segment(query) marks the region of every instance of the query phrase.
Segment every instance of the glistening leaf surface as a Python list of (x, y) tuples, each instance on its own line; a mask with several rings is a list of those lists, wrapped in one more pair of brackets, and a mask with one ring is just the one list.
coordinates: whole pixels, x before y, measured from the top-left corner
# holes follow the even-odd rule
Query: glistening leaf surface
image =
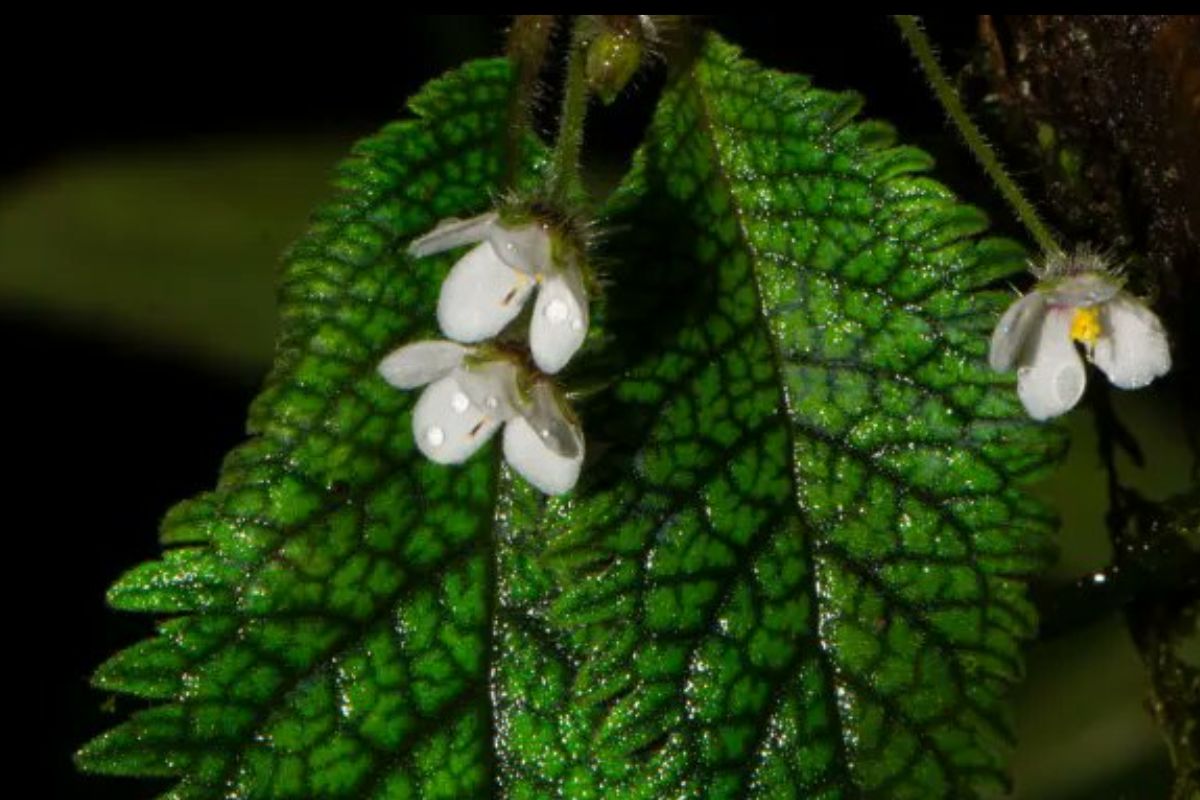
[(100, 668), (97, 685), (158, 702), (86, 746), (78, 757), (83, 768), (107, 773), (179, 777), (171, 798), (333, 798), (472, 797), (487, 793), (492, 785), (492, 726), (488, 690), (492, 523), (496, 460), (483, 454), (461, 469), (444, 469), (422, 459), (413, 446), (409, 412), (417, 395), (393, 390), (375, 374), (381, 356), (405, 341), (436, 336), (433, 311), (447, 259), (412, 260), (403, 253), (407, 242), (445, 217), (486, 208), (499, 174), (510, 75), (505, 62), (478, 62), (429, 85), (409, 104), (417, 118), (396, 123), (361, 143), (339, 174), (340, 196), (317, 214), (312, 229), (290, 252), (283, 280), (282, 331), (274, 374), (250, 413), (253, 440), (229, 454), (216, 490), (173, 508), (162, 527), (167, 554), (126, 574), (109, 593), (116, 608), (174, 616), (161, 624), (159, 637), (123, 651)]
[(379, 359), (397, 344), (434, 335), (433, 307), (452, 256), (411, 261), (403, 247), (443, 217), (483, 212), (497, 181), (509, 76), (501, 62), (480, 62), (431, 85), (411, 103), (416, 116), (366, 141), (343, 171), (341, 194), (288, 257), (277, 367), (251, 414), (252, 441), (229, 455), (216, 491), (177, 507), (163, 525), (166, 556), (123, 577), (110, 596), (117, 607), (169, 616), (158, 637), (119, 654), (98, 672), (98, 685), (157, 702), (84, 748), (79, 760), (93, 771), (178, 777), (172, 798), (632, 797), (961, 796), (966, 785), (1001, 774), (991, 737), (1004, 734), (1002, 695), (1019, 668), (1017, 643), (1032, 624), (1021, 581), (1042, 559), (1048, 522), (1013, 486), (1046, 463), (1058, 441), (1022, 419), (1010, 383), (989, 373), (982, 358), (989, 327), (1007, 298), (978, 287), (1021, 266), (1013, 244), (974, 240), (984, 221), (919, 172), (929, 159), (892, 143), (885, 126), (851, 122), (857, 102), (754, 67), (714, 40), (672, 86), (611, 216), (609, 300), (598, 311), (592, 365), (610, 385), (580, 407), (593, 456), (573, 496), (547, 502), (496, 464), (494, 447), (459, 469), (435, 466), (417, 456), (408, 426), (416, 393), (394, 391), (374, 374)]
[[(612, 218), (611, 280), (607, 325), (624, 376), (585, 412), (589, 440), (607, 454), (589, 467), (577, 499), (542, 522), (553, 562), (568, 578), (544, 615), (585, 654), (572, 692), (597, 715), (583, 762), (604, 766), (596, 797), (962, 797), (1003, 781), (1002, 743), (1009, 737), (1004, 695), (1021, 670), (1019, 644), (1035, 624), (1022, 582), (1044, 562), (1051, 522), (1015, 485), (1050, 462), (1062, 447), (1058, 435), (1023, 418), (1010, 381), (989, 371), (984, 360), (988, 332), (1008, 297), (982, 287), (1023, 267), (1023, 253), (1013, 242), (973, 238), (986, 227), (982, 215), (921, 174), (931, 163), (921, 151), (895, 145), (887, 125), (852, 121), (860, 102), (741, 60), (734, 49), (712, 38), (668, 90)], [(545, 715), (501, 705), (498, 717), (506, 726), (548, 724)], [(528, 777), (539, 767), (507, 763)]]

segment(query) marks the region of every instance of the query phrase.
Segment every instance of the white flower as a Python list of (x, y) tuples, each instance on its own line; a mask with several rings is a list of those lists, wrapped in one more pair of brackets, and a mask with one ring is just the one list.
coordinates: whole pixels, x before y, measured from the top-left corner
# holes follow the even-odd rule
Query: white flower
[(568, 419), (551, 384), (543, 379), (527, 387), (517, 363), (504, 357), (489, 358), (472, 348), (448, 341), (419, 341), (392, 351), (379, 365), (379, 373), (392, 385), (405, 390), (428, 384), (412, 412), (412, 426), (416, 444), (424, 455), (438, 464), (458, 464), (464, 462), (486, 443), (501, 425), (505, 425), (503, 451), (507, 462), (540, 491), (553, 496), (571, 490), (577, 481), (584, 456), (584, 442), (579, 426)]
[(584, 342), (588, 326), (588, 301), (580, 268), (572, 255), (564, 256), (562, 264), (556, 259), (551, 234), (543, 223), (535, 222), (509, 227), (500, 221), (498, 213), (492, 212), (466, 220), (446, 220), (411, 244), (408, 251), (419, 258), (466, 244), (477, 244), (457, 262), (442, 285), (436, 316), (444, 335), (458, 342), (475, 343), (494, 337), (518, 315), (535, 286), (540, 285), (529, 332), (531, 354), (540, 371), (550, 374), (560, 371)]
[[(1157, 316), (1137, 299), (1121, 289), (1121, 282), (1099, 269), (1077, 270), (1068, 265), (1049, 268), (1047, 276), (1033, 291), (1014, 302), (1002, 316), (991, 338), (989, 361), (993, 369), (1004, 372), (1017, 366), (1019, 397), (1032, 418), (1041, 421), (1067, 412), (1081, 399), (1086, 383), (1086, 370), (1074, 343), (1082, 343), (1089, 360), (1098, 366), (1115, 386), (1125, 389), (1139, 389), (1170, 370), (1171, 362), (1166, 334)], [(1064, 277), (1054, 275), (1059, 270), (1069, 272)]]

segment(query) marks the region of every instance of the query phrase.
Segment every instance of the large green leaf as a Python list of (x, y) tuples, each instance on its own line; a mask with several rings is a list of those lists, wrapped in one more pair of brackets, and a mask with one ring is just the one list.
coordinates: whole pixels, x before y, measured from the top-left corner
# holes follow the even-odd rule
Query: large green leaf
[[(858, 98), (815, 90), (803, 78), (764, 71), (713, 39), (667, 93), (614, 216), (608, 329), (624, 376), (586, 412), (589, 440), (606, 449), (573, 503), (554, 507), (540, 525), (566, 585), (537, 616), (567, 633), (586, 655), (573, 686), (574, 701), (599, 709), (582, 762), (607, 771), (615, 786), (641, 796), (962, 797), (977, 785), (1002, 783), (1006, 688), (1021, 674), (1019, 643), (1034, 627), (1022, 580), (1045, 562), (1049, 521), (1014, 485), (1054, 459), (1062, 438), (1024, 420), (1010, 382), (990, 372), (983, 360), (990, 327), (1011, 295), (979, 288), (1023, 268), (1024, 254), (1013, 242), (971, 239), (986, 226), (983, 216), (919, 173), (930, 165), (923, 152), (894, 146), (887, 125), (851, 122)], [(508, 728), (529, 723), (530, 711), (500, 705), (499, 718)], [(531, 780), (544, 766), (536, 763), (514, 767)]]
[(393, 391), (374, 372), (380, 358), (399, 343), (434, 335), (434, 301), (451, 256), (413, 261), (403, 247), (440, 218), (483, 211), (498, 181), (509, 77), (503, 62), (479, 62), (432, 84), (409, 104), (417, 115), (364, 142), (342, 172), (341, 194), (288, 257), (277, 365), (250, 417), (254, 439), (228, 457), (217, 490), (176, 507), (164, 523), (165, 556), (122, 577), (109, 596), (115, 607), (169, 616), (157, 637), (120, 653), (98, 671), (97, 685), (155, 702), (81, 751), (82, 766), (103, 773), (177, 776), (172, 798), (628, 797), (953, 796), (1001, 779), (1005, 689), (1020, 674), (1019, 641), (1034, 625), (1022, 580), (1044, 562), (1049, 521), (1014, 485), (1050, 462), (1060, 440), (1022, 419), (1010, 382), (989, 372), (983, 359), (988, 330), (1007, 297), (980, 287), (1023, 266), (1015, 244), (975, 238), (985, 221), (919, 172), (930, 166), (922, 152), (893, 146), (887, 126), (851, 122), (857, 101), (754, 66), (714, 39), (672, 80), (635, 167), (612, 205), (603, 255), (611, 285), (580, 367), (604, 389), (579, 405), (592, 455), (574, 494), (548, 502), (498, 464), (494, 447), (457, 469), (423, 462), (412, 444), (409, 415), (416, 394)]
[(446, 260), (410, 260), (403, 252), (408, 241), (444, 217), (484, 208), (499, 176), (509, 78), (506, 62), (477, 62), (429, 86), (409, 103), (418, 119), (396, 123), (362, 143), (341, 172), (339, 198), (317, 214), (313, 227), (288, 256), (282, 295), (282, 329), (275, 370), (250, 415), (251, 441), (228, 456), (216, 491), (175, 507), (163, 524), (164, 558), (131, 571), (114, 586), (108, 598), (116, 608), (177, 616), (161, 624), (159, 637), (116, 655), (96, 675), (97, 686), (162, 702), (88, 744), (78, 758), (86, 769), (110, 773), (179, 776), (174, 798), (475, 796), (491, 784), (493, 727), (488, 703), (489, 626), (494, 460), (482, 457), (460, 470), (441, 469), (421, 458), (413, 446), (408, 413), (414, 397), (388, 387), (375, 373), (382, 355), (406, 340), (437, 335), (433, 311)]

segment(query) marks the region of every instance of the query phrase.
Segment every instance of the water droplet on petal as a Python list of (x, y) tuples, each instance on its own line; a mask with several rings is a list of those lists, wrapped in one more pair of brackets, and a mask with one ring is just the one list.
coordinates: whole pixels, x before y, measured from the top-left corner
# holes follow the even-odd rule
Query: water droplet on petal
[(544, 313), (547, 320), (554, 324), (561, 324), (567, 320), (569, 313), (569, 309), (566, 303), (560, 299), (556, 299), (547, 304)]
[(451, 406), (454, 411), (458, 413), (463, 413), (469, 408), (470, 402), (468, 397), (463, 392), (456, 392), (451, 399)]
[(424, 435), (426, 442), (432, 447), (439, 447), (445, 442), (445, 434), (441, 427), (435, 426), (431, 426), (425, 430)]

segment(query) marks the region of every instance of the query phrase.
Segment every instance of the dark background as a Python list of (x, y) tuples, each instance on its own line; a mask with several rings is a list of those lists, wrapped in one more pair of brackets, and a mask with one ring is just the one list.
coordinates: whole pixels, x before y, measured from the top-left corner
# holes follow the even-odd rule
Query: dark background
[[(4, 418), (12, 429), (8, 454), (17, 479), (5, 481), (10, 582), (9, 619), (16, 623), (7, 662), (17, 671), (7, 688), (34, 705), (9, 727), (36, 751), (14, 769), (35, 780), (40, 798), (151, 797), (154, 784), (77, 776), (69, 760), (72, 750), (137, 706), (117, 698), (115, 714), (103, 707), (106, 697), (87, 686), (88, 675), (105, 657), (149, 632), (150, 621), (109, 612), (102, 601), (105, 588), (126, 569), (157, 554), (156, 522), (170, 504), (213, 485), (221, 456), (242, 439), (245, 409), (260, 383), (266, 363), (228, 364), (86, 318), (57, 314), (17, 296), (0, 295), (0, 333), (17, 362), (4, 384)], [(5, 189), (26, 185), (56, 165), (84, 155), (166, 147), (185, 148), (229, 136), (326, 136), (351, 141), (399, 115), (403, 100), (424, 82), (469, 58), (497, 54), (503, 46), (504, 17), (424, 17), (360, 13), (331, 18), (305, 17), (296, 5), (286, 18), (262, 19), (222, 16), (197, 6), (174, 8), (171, 16), (118, 19), (106, 13), (66, 14), (6, 24), (0, 185), (0, 215)], [(825, 89), (855, 89), (866, 97), (865, 115), (891, 120), (904, 140), (936, 153), (939, 179), (990, 212), (1001, 233), (1021, 233), (957, 143), (888, 19), (855, 12), (837, 16), (806, 13), (804, 20), (757, 16), (706, 20), (756, 59), (779, 69), (808, 73)], [(617, 169), (637, 142), (661, 80), (661, 69), (643, 77), (633, 95), (595, 114), (586, 153), (589, 163)], [(961, 64), (976, 35), (972, 15), (930, 20), (931, 34), (951, 63)]]

